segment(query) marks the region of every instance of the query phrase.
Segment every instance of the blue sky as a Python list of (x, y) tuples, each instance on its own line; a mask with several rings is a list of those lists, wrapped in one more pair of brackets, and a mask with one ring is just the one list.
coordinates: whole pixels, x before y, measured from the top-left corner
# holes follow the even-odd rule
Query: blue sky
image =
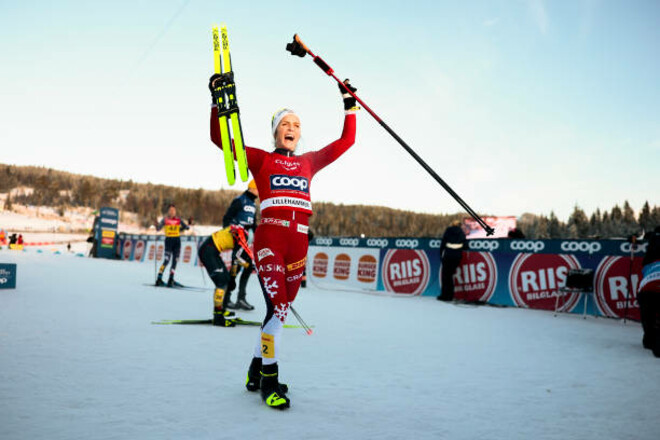
[[(308, 59), (293, 58), (283, 49), (295, 31), (342, 76), (351, 78), (363, 98), (478, 212), (505, 215), (554, 212), (565, 219), (576, 203), (589, 211), (629, 200), (637, 210), (645, 200), (660, 204), (660, 55), (660, 1), (431, 1), (338, 3), (174, 0), (93, 2), (73, 1), (48, 2), (0, 0), (0, 162), (38, 165), (108, 177), (212, 189), (227, 187), (221, 155), (208, 139), (209, 94), (205, 84), (212, 70), (210, 31), (212, 23), (228, 23), (245, 137), (250, 145), (271, 149), (269, 122), (273, 111), (285, 106), (296, 109), (302, 118), (304, 150), (317, 149), (341, 134), (342, 105), (335, 85)], [(459, 212), (459, 207), (365, 112), (359, 115), (357, 145), (339, 161), (316, 177), (313, 188), (314, 200), (379, 205), (432, 213)]]

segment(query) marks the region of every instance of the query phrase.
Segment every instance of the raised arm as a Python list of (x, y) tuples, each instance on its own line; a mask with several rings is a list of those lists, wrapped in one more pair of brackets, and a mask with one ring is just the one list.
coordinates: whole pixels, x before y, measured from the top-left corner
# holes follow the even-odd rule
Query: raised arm
[(348, 113), (345, 116), (343, 130), (340, 138), (331, 143), (322, 149), (318, 151), (307, 153), (310, 157), (310, 161), (312, 166), (312, 174), (316, 173), (339, 158), (343, 154), (354, 144), (356, 131), (356, 117), (354, 112)]

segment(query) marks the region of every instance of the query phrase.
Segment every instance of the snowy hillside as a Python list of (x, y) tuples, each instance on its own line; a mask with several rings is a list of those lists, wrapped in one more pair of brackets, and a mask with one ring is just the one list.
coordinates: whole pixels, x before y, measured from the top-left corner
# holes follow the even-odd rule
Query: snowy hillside
[[(312, 337), (297, 329), (286, 329), (283, 336), (282, 381), (290, 383), (292, 407), (287, 413), (269, 409), (244, 388), (245, 374), (258, 333), (258, 327), (216, 328), (209, 326), (152, 326), (154, 320), (210, 317), (211, 293), (158, 289), (142, 285), (154, 281), (153, 265), (95, 260), (71, 256), (0, 251), (0, 262), (18, 263), (18, 290), (0, 290), (0, 438), (5, 439), (158, 439), (173, 438), (312, 439), (359, 438), (398, 439), (656, 439), (659, 428), (660, 363), (641, 347), (641, 329), (637, 323), (563, 315), (521, 309), (477, 308), (440, 303), (431, 298), (397, 298), (343, 291), (303, 289), (295, 305), (307, 322), (316, 326)], [(260, 320), (264, 309), (255, 278), (250, 282), (248, 299), (259, 308), (242, 316)], [(199, 268), (182, 267), (179, 280), (185, 284), (204, 286)]]

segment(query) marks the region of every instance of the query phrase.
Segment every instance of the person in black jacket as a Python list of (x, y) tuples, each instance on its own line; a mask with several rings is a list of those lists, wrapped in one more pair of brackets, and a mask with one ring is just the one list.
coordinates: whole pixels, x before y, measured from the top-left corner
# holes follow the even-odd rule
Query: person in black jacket
[(647, 232), (644, 237), (647, 242), (647, 249), (643, 261), (643, 278), (640, 283), (639, 290), (637, 294), (637, 298), (640, 309), (640, 318), (643, 330), (643, 347), (652, 350), (656, 357), (660, 357), (660, 244), (660, 226), (653, 231)]
[[(253, 262), (241, 246), (237, 244), (232, 253), (232, 264), (230, 272), (230, 278), (226, 294), (224, 299), (226, 308), (233, 309), (253, 310), (254, 306), (247, 302), (246, 297), (246, 289), (249, 278), (254, 269)], [(252, 230), (256, 230), (256, 200), (258, 197), (258, 190), (255, 181), (251, 180), (246, 191), (238, 197), (233, 200), (223, 217), (223, 227), (227, 227), (232, 225), (244, 227), (246, 231)], [(231, 295), (236, 286), (236, 278), (241, 269), (242, 271), (239, 282), (238, 298), (235, 304), (231, 300)]]
[(466, 236), (460, 226), (461, 222), (455, 219), (445, 231), (442, 240), (440, 248), (440, 254), (442, 262), (441, 273), (441, 293), (436, 299), (443, 301), (452, 301), (454, 297), (454, 291), (453, 276), (461, 261), (463, 248), (467, 248), (467, 241)]

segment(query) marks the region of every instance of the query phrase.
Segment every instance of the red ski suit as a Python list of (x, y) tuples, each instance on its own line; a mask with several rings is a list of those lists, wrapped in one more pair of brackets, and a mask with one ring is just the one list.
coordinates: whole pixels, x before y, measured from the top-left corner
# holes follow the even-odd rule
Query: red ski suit
[[(270, 152), (246, 146), (248, 166), (256, 182), (259, 194), (262, 219), (255, 233), (254, 246), (257, 271), (267, 306), (267, 312), (262, 329), (262, 334), (255, 352), (255, 357), (262, 357), (264, 364), (276, 363), (278, 358), (280, 334), (291, 304), (297, 295), (305, 268), (308, 245), (308, 224), (312, 211), (310, 192), (312, 179), (316, 173), (340, 157), (355, 142), (356, 118), (355, 113), (347, 110), (341, 137), (322, 149), (297, 156), (287, 151), (277, 150)], [(211, 139), (221, 149), (221, 143), (217, 108), (213, 107), (211, 114)]]

